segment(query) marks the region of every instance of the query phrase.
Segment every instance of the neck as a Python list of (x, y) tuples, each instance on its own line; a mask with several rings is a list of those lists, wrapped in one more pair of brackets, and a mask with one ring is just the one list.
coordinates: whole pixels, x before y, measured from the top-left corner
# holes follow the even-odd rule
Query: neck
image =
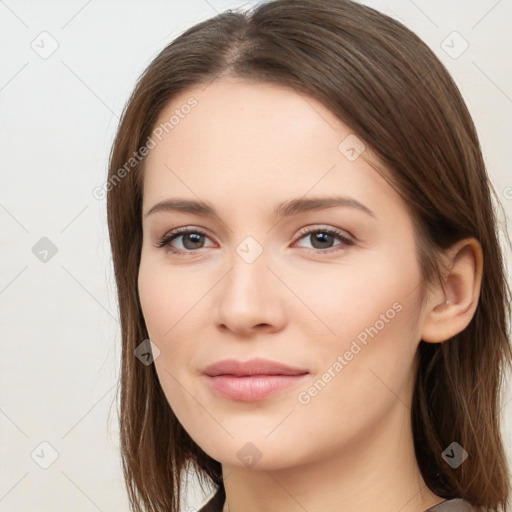
[(226, 494), (226, 501), (223, 512), (262, 512), (273, 510), (284, 512), (372, 512), (422, 512), (444, 500), (427, 488), (421, 474), (415, 457), (409, 411), (404, 412), (404, 404), (398, 401), (397, 406), (370, 432), (359, 433), (359, 437), (345, 446), (331, 448), (328, 455), (322, 454), (300, 466), (272, 468), (256, 465), (252, 468), (223, 465), (223, 475)]

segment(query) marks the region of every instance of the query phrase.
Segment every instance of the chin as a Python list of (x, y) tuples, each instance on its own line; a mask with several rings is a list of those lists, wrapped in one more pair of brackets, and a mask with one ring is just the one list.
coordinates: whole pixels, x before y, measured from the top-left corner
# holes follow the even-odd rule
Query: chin
[(232, 439), (223, 443), (217, 443), (211, 446), (199, 445), (208, 455), (222, 464), (228, 466), (258, 471), (276, 471), (296, 466), (304, 463), (296, 449), (299, 441), (290, 440), (290, 445), (283, 445), (282, 442), (260, 439), (261, 433), (255, 436), (247, 435), (242, 435), (236, 439)]

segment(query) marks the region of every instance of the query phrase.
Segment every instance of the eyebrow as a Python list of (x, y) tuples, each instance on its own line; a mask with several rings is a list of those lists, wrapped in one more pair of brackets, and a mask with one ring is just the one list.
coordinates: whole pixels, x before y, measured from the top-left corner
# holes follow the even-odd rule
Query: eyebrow
[[(376, 217), (373, 211), (363, 204), (353, 198), (345, 196), (336, 196), (332, 197), (310, 198), (298, 198), (286, 201), (279, 204), (274, 208), (274, 215), (279, 218), (289, 217), (303, 212), (338, 207), (348, 207), (357, 209), (364, 212), (373, 217)], [(205, 216), (214, 216), (219, 217), (218, 213), (214, 207), (200, 200), (193, 200), (177, 198), (172, 198), (159, 202), (151, 207), (145, 215), (146, 219), (149, 215), (159, 212), (164, 212), (175, 211), (200, 215)]]

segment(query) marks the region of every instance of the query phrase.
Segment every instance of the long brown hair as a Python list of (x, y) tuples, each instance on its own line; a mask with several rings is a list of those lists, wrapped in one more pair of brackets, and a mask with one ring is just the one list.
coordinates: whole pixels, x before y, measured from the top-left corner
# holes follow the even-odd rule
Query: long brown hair
[[(184, 472), (192, 466), (202, 481), (222, 486), (221, 464), (204, 453), (178, 422), (162, 391), (154, 366), (141, 364), (133, 350), (148, 336), (138, 297), (137, 280), (142, 241), (141, 214), (144, 158), (132, 159), (148, 141), (160, 112), (178, 93), (227, 75), (254, 81), (280, 84), (318, 99), (352, 129), (380, 159), (387, 179), (410, 205), (415, 225), (419, 261), (426, 284), (440, 279), (439, 252), (465, 237), (475, 237), (483, 247), (484, 267), (479, 303), (471, 322), (461, 333), (442, 343), (419, 342), (418, 367), (412, 406), (412, 423), (416, 455), (423, 478), (432, 491), (443, 498), (463, 498), (487, 511), (506, 510), (510, 490), (509, 471), (500, 431), (500, 395), (512, 353), (509, 337), (511, 293), (505, 277), (503, 256), (498, 239), (498, 221), (493, 199), (499, 202), (487, 175), (475, 127), (457, 87), (434, 53), (417, 36), (400, 23), (368, 7), (346, 0), (280, 0), (259, 4), (252, 12), (226, 11), (187, 30), (161, 51), (141, 76), (125, 108), (112, 149), (107, 186), (107, 214), (121, 320), (122, 360), (120, 383), (120, 434), (123, 468), (132, 511), (178, 512)], [(442, 453), (454, 440), (466, 450), (470, 459), (454, 470), (443, 460)]]

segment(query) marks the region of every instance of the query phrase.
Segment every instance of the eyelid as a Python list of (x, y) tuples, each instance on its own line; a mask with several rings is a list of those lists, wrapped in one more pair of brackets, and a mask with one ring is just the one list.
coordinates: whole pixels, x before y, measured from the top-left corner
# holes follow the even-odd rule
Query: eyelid
[[(355, 239), (352, 235), (345, 231), (331, 226), (323, 225), (310, 225), (301, 229), (295, 239), (292, 245), (294, 245), (303, 238), (309, 235), (320, 232), (326, 233), (339, 239), (341, 243), (325, 250), (320, 249), (299, 247), (299, 249), (305, 250), (309, 252), (313, 251), (318, 254), (328, 254), (339, 251), (336, 247), (343, 246), (347, 247), (355, 244)], [(171, 248), (170, 243), (181, 236), (190, 233), (196, 233), (202, 235), (211, 240), (207, 232), (202, 228), (189, 225), (172, 230), (166, 234), (154, 245), (159, 248), (166, 248), (168, 252), (172, 252), (178, 255), (192, 254), (200, 251), (201, 248), (194, 250), (186, 250)]]
[[(196, 227), (192, 225), (190, 226), (186, 226), (174, 229), (165, 234), (158, 242), (154, 244), (157, 248), (162, 248), (168, 245), (172, 241), (182, 235), (190, 233), (197, 233), (203, 235), (208, 238), (211, 239), (207, 232), (202, 228)], [(198, 251), (190, 251), (177, 250), (177, 252), (188, 252), (190, 253)]]
[(355, 237), (351, 235), (348, 231), (342, 229), (327, 225), (310, 225), (301, 229), (298, 234), (299, 235), (299, 239), (306, 235), (318, 232), (326, 232), (344, 239), (351, 242), (355, 242)]

